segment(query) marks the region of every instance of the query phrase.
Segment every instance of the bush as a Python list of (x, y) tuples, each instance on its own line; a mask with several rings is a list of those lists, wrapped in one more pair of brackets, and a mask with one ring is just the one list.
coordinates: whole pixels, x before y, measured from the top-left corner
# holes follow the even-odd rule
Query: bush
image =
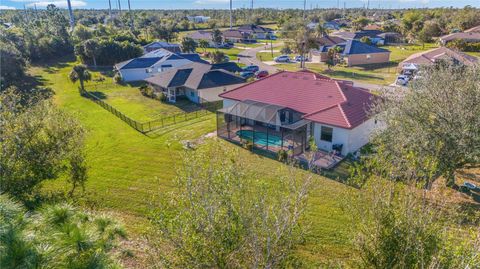
[(254, 146), (252, 141), (246, 141), (245, 143), (244, 141), (243, 147), (248, 150), (251, 151), (253, 150), (253, 146)]
[(283, 47), (280, 51), (281, 53), (282, 54), (292, 54), (292, 51), (290, 47), (288, 46)]
[(121, 77), (120, 73), (115, 73), (114, 77), (113, 78), (114, 82), (118, 84), (122, 83), (123, 81), (122, 77)]
[(282, 149), (278, 151), (277, 156), (278, 161), (282, 162), (286, 162), (288, 158), (288, 153), (287, 151)]

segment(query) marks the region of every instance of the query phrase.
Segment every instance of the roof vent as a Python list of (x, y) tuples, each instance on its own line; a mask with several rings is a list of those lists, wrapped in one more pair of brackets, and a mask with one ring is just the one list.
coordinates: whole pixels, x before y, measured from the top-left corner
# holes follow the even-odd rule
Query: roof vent
[(292, 78), (298, 78), (298, 76), (292, 76)]
[(321, 85), (321, 83), (319, 82), (315, 82), (315, 85)]
[(308, 80), (310, 78), (307, 77), (303, 77), (303, 80)]
[(333, 98), (333, 96), (331, 95), (326, 96), (329, 98)]
[(287, 74), (283, 74), (282, 77), (288, 77), (288, 75)]

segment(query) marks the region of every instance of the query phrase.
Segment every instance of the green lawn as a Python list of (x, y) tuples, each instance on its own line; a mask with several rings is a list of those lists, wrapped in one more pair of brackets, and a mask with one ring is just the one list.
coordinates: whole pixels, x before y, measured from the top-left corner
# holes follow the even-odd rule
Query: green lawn
[[(235, 48), (225, 49), (218, 49), (218, 51), (220, 51), (222, 52), (229, 57), (231, 61), (233, 61), (237, 60), (238, 56), (238, 52), (239, 53), (243, 50), (233, 47)], [(217, 49), (213, 48), (206, 48), (205, 50), (202, 48), (197, 48), (196, 52), (199, 53), (209, 52), (213, 52), (217, 50)]]
[(112, 83), (99, 84), (87, 83), (86, 88), (104, 101), (113, 106), (135, 120), (142, 122), (149, 121), (163, 117), (181, 113), (194, 111), (200, 109), (200, 107), (187, 100), (178, 99), (175, 104), (165, 103), (143, 96), (137, 87), (129, 85), (120, 85)]
[[(338, 65), (329, 70), (326, 64), (322, 63), (307, 63), (307, 68), (314, 71), (325, 74), (332, 77), (342, 79), (356, 80), (362, 82), (381, 85), (387, 85), (393, 83), (398, 73), (397, 68), (398, 64), (412, 54), (437, 47), (435, 44), (425, 44), (425, 46), (419, 45), (389, 46), (385, 46), (381, 47), (391, 51), (390, 59), (390, 63), (350, 67)], [(282, 64), (276, 65), (278, 68), (286, 70), (299, 70), (299, 64), (289, 63), (291, 64)], [(257, 53), (257, 58), (261, 59), (264, 61), (272, 61), (271, 53), (266, 52)], [(278, 52), (274, 53), (274, 57), (281, 55)]]
[[(95, 103), (80, 96), (75, 85), (68, 81), (68, 76), (72, 63), (67, 62), (55, 66), (31, 68), (30, 73), (42, 79), (43, 83), (55, 91), (55, 102), (63, 109), (71, 113), (80, 120), (87, 130), (86, 150), (89, 167), (89, 179), (86, 185), (86, 195), (78, 202), (87, 208), (109, 211), (123, 220), (130, 234), (130, 240), (142, 242), (139, 238), (149, 228), (146, 216), (153, 194), (160, 195), (168, 190), (175, 175), (175, 168), (178, 163), (178, 155), (182, 148), (181, 141), (196, 139), (215, 130), (216, 123), (213, 114), (202, 118), (172, 126), (146, 136), (134, 130), (122, 121)], [(341, 208), (342, 199), (349, 197), (349, 193), (356, 190), (343, 184), (314, 174), (315, 185), (306, 221), (311, 228), (311, 232), (307, 237), (305, 243), (297, 251), (299, 258), (306, 263), (306, 268), (316, 268), (324, 266), (326, 262), (348, 262), (352, 260), (351, 234), (347, 224), (348, 215)], [(107, 100), (124, 110), (125, 114), (140, 117), (141, 112), (150, 113), (146, 107), (151, 105), (160, 109), (160, 105), (152, 100), (144, 99), (134, 95), (135, 89), (127, 86), (106, 91)], [(274, 180), (282, 163), (250, 153), (241, 148), (240, 155), (248, 160), (252, 169), (258, 171), (261, 178), (269, 182)], [(56, 181), (45, 185), (45, 191), (65, 190), (64, 181)], [(222, 140), (217, 141), (227, 147), (237, 147)], [(135, 267), (143, 267), (141, 259)], [(134, 249), (134, 253), (140, 254), (141, 250)], [(308, 174), (302, 170), (297, 170), (301, 173)]]

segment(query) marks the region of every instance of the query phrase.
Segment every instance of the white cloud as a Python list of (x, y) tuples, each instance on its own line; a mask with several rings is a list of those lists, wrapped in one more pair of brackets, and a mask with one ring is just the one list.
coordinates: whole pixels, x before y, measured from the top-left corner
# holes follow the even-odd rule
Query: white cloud
[(14, 7), (2, 5), (0, 5), (0, 10), (14, 10), (17, 8)]
[[(42, 8), (46, 7), (50, 4), (52, 4), (60, 8), (65, 8), (68, 6), (66, 0), (60, 1), (61, 0), (58, 0), (54, 1), (34, 1), (36, 2), (29, 1), (32, 3), (27, 4), (28, 7), (32, 7), (36, 5), (38, 8)], [(85, 1), (75, 0), (71, 1), (71, 2), (72, 7), (83, 7), (87, 5), (87, 4)]]

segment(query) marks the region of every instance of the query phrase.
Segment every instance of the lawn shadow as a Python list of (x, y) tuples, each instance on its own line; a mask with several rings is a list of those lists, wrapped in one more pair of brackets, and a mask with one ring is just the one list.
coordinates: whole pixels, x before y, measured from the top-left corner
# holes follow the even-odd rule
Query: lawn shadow
[(55, 72), (55, 70), (51, 68), (56, 68), (58, 69), (63, 68), (67, 66), (71, 63), (76, 61), (76, 56), (72, 53), (67, 55), (46, 60), (38, 61), (34, 62), (33, 66), (36, 66), (44, 68), (48, 68), (46, 72)]
[(103, 100), (108, 98), (108, 97), (105, 93), (98, 91), (90, 91), (88, 92), (92, 94), (99, 99)]

